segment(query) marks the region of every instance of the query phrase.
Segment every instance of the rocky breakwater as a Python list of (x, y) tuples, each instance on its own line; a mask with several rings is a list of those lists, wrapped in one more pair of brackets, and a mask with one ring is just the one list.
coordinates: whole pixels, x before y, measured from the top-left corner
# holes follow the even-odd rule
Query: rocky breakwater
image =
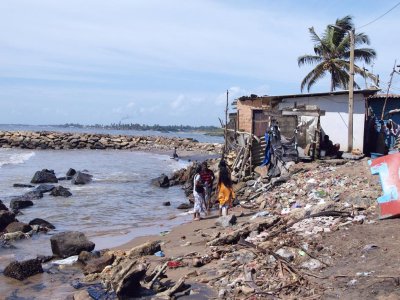
[(132, 136), (118, 135), (100, 134), (78, 133), (68, 133), (41, 131), (42, 132), (6, 131), (0, 131), (0, 147), (5, 148), (49, 149), (57, 150), (64, 149), (125, 149), (148, 150), (170, 150), (176, 147), (180, 151), (195, 151), (204, 153), (213, 153), (220, 152), (222, 148), (222, 144), (201, 143), (193, 139), (185, 138), (173, 138), (150, 136)]

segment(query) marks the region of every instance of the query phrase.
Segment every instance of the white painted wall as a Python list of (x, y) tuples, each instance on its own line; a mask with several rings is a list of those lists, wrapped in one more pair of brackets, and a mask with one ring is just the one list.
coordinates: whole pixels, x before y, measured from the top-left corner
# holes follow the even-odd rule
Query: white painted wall
[[(322, 110), (326, 111), (325, 116), (321, 116), (321, 126), (325, 133), (328, 134), (333, 143), (340, 143), (340, 151), (347, 151), (348, 145), (348, 95), (332, 95), (331, 96), (292, 98), (285, 98), (279, 105), (279, 109), (287, 107), (293, 107), (295, 102), (299, 105), (305, 104), (308, 105), (316, 105)], [(364, 123), (365, 113), (365, 101), (362, 94), (354, 94), (353, 135), (353, 149), (358, 149), (363, 151)]]

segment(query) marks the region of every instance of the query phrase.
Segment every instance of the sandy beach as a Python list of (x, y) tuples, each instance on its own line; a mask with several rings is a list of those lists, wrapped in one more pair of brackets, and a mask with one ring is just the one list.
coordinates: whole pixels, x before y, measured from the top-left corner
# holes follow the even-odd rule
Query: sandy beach
[[(176, 284), (185, 282), (177, 295), (183, 299), (291, 299), (295, 297), (303, 299), (362, 299), (374, 292), (374, 299), (395, 299), (398, 295), (393, 278), (397, 276), (396, 270), (385, 262), (388, 258), (399, 257), (392, 243), (400, 237), (398, 230), (399, 220), (378, 221), (375, 200), (380, 192), (378, 179), (370, 174), (366, 160), (354, 161), (336, 161), (297, 164), (291, 172), (292, 178), (269, 191), (264, 197), (269, 202), (265, 205), (257, 199), (245, 201), (231, 210), (229, 216), (236, 216), (234, 223), (223, 226), (216, 210), (200, 221), (190, 221), (161, 234), (139, 237), (108, 252), (123, 260), (129, 258), (146, 264), (147, 273), (151, 274), (163, 266), (165, 277), (158, 278), (171, 289)], [(157, 243), (165, 256), (159, 257), (149, 252), (141, 257), (132, 257), (132, 253), (148, 249), (150, 243)], [(119, 264), (114, 263), (112, 267), (103, 271), (99, 278), (107, 278)], [(293, 196), (298, 200), (291, 210), (282, 205)], [(315, 202), (307, 191), (309, 187), (325, 201)], [(252, 187), (238, 183), (237, 189), (246, 190)], [(249, 193), (244, 192), (240, 199), (249, 198)], [(160, 293), (150, 299), (164, 299)], [(88, 276), (91, 280), (98, 279), (100, 275)], [(317, 183), (321, 190), (313, 190)], [(326, 197), (333, 197), (336, 201), (330, 201)], [(386, 239), (388, 233), (392, 238)]]

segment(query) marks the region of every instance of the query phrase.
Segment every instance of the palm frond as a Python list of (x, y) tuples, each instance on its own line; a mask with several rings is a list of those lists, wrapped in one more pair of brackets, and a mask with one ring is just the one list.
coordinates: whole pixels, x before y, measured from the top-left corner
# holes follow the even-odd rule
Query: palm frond
[(356, 47), (358, 45), (365, 44), (369, 45), (370, 44), (370, 40), (368, 36), (366, 34), (362, 33), (359, 33), (355, 34), (355, 43)]
[(337, 87), (338, 88), (348, 89), (349, 78), (349, 74), (344, 70), (339, 68), (336, 68), (331, 72), (333, 87), (335, 91)]
[(301, 83), (301, 91), (302, 93), (304, 89), (307, 84), (307, 91), (309, 91), (312, 85), (319, 79), (323, 78), (325, 75), (326, 70), (324, 70), (324, 64), (322, 63), (320, 63), (312, 70), (306, 75)]
[(321, 39), (315, 32), (314, 27), (310, 27), (309, 30), (311, 38), (315, 45), (314, 50), (317, 55), (319, 55), (324, 51), (329, 51), (329, 47), (327, 47), (325, 40)]
[(323, 66), (323, 64), (319, 64), (313, 71), (314, 71), (308, 82), (307, 87), (307, 91), (309, 92), (312, 86), (319, 80), (325, 77), (326, 73), (326, 71)]
[(375, 81), (376, 81), (377, 77), (377, 76), (372, 73), (369, 72), (363, 68), (358, 67), (360, 66), (354, 65), (354, 69), (355, 73), (360, 75), (364, 78), (369, 78)]
[(368, 48), (359, 48), (354, 50), (354, 55), (355, 61), (362, 61), (368, 64), (370, 64), (375, 58), (376, 60), (376, 52), (374, 49)]
[(350, 49), (350, 37), (349, 35), (345, 35), (341, 41), (338, 45), (336, 49), (337, 53), (340, 53), (338, 54), (342, 55), (349, 51)]
[(348, 15), (346, 16), (336, 20), (335, 25), (340, 28), (341, 28), (345, 31), (352, 30), (350, 29), (354, 28), (354, 24), (352, 18), (352, 16)]
[[(354, 50), (354, 60), (357, 61), (362, 61), (368, 64), (370, 64), (376, 57), (376, 52), (374, 49), (370, 48), (358, 48)], [(347, 52), (343, 53), (343, 58), (345, 59), (349, 59), (350, 57), (350, 51), (345, 51)]]
[(298, 58), (298, 65), (299, 67), (303, 65), (310, 64), (310, 65), (312, 64), (319, 63), (323, 61), (323, 58), (319, 56), (315, 55), (304, 55), (299, 57)]

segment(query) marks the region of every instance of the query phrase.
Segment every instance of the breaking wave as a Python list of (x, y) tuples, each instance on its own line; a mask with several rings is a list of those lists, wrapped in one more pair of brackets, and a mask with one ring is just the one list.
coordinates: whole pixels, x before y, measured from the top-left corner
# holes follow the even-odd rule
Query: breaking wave
[(28, 160), (35, 155), (35, 152), (20, 152), (16, 153), (15, 150), (4, 149), (0, 149), (0, 168), (5, 165), (16, 164), (22, 164)]

